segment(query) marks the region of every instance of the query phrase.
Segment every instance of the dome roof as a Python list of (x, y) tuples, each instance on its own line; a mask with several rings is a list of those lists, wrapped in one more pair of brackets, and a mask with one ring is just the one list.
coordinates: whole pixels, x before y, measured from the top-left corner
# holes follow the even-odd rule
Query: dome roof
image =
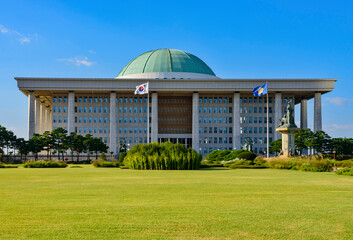
[[(197, 78), (208, 77), (217, 78), (214, 73), (207, 64), (200, 59), (194, 55), (180, 50), (174, 49), (158, 49), (156, 50), (149, 51), (140, 55), (127, 64), (120, 72), (117, 77), (119, 78), (132, 77), (140, 78), (144, 76), (152, 77), (166, 77), (164, 76), (180, 78), (182, 77), (189, 78)], [(212, 76), (204, 76), (204, 74), (210, 75)], [(158, 73), (160, 74), (150, 74), (152, 73)], [(165, 73), (161, 75), (160, 73)]]

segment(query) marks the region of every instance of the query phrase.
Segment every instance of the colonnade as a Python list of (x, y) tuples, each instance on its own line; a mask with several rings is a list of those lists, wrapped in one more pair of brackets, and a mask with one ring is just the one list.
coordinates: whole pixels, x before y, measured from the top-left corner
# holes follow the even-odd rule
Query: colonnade
[[(52, 117), (50, 106), (46, 106), (45, 103), (40, 100), (39, 96), (35, 96), (34, 91), (29, 91), (28, 96), (28, 137), (31, 138), (34, 133), (41, 133), (52, 129)], [(236, 91), (233, 95), (233, 149), (241, 149), (240, 132), (240, 93)], [(197, 152), (199, 148), (199, 93), (195, 91), (192, 95), (192, 146)], [(116, 139), (117, 136), (116, 131), (117, 126), (116, 121), (116, 92), (110, 92), (110, 132), (109, 151), (116, 153), (117, 144)], [(153, 91), (151, 99), (151, 142), (158, 142), (158, 93), (154, 92)], [(68, 94), (68, 132), (70, 133), (75, 131), (75, 93), (71, 90)], [(322, 130), (321, 93), (315, 93), (314, 102), (314, 131)], [(279, 122), (283, 115), (282, 110), (282, 93), (278, 91), (275, 95), (275, 127), (279, 126)], [(301, 129), (306, 129), (308, 127), (307, 120), (307, 99), (301, 100), (300, 125)], [(276, 132), (275, 136), (275, 140), (280, 137)]]
[(52, 128), (52, 124), (51, 111), (50, 106), (46, 105), (44, 101), (41, 101), (40, 97), (35, 95), (34, 91), (29, 91), (28, 96), (28, 137), (29, 139), (33, 137), (34, 133), (43, 133), (46, 131), (50, 131)]

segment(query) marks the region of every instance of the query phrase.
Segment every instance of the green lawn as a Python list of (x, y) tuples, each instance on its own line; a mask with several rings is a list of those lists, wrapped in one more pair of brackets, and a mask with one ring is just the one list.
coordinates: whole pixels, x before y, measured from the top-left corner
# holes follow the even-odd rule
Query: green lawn
[(301, 239), (353, 239), (353, 177), (338, 176), (333, 173), (314, 173), (285, 170), (237, 170), (217, 169), (193, 171), (146, 171), (94, 168), (89, 165), (82, 168), (52, 169), (0, 169), (0, 239)]

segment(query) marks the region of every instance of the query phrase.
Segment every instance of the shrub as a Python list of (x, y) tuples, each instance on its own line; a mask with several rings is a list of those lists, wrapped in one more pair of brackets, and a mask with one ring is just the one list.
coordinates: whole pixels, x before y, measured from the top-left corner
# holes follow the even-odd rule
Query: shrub
[(187, 149), (183, 144), (173, 144), (169, 142), (159, 144), (159, 143), (142, 144), (138, 144), (133, 147), (127, 154), (124, 160), (124, 165), (128, 166), (131, 169), (148, 170), (192, 170), (200, 168), (200, 163), (202, 159), (202, 155), (197, 153), (196, 151), (191, 148)]
[(328, 160), (324, 159), (324, 160), (311, 159), (299, 158), (289, 158), (287, 159), (275, 158), (267, 161), (266, 165), (271, 168), (280, 169), (287, 169), (298, 170), (316, 172), (327, 172), (332, 171), (332, 163)]
[(27, 162), (23, 164), (23, 167), (26, 168), (65, 168), (67, 167), (67, 163), (63, 162), (49, 161), (35, 161), (31, 162)]
[(0, 163), (0, 168), (18, 168), (18, 166), (16, 165), (6, 165), (1, 162)]
[(105, 160), (107, 160), (104, 152), (103, 151), (100, 155), (99, 160), (107, 161)]
[(340, 175), (353, 176), (353, 168), (343, 168), (345, 169), (340, 169), (336, 171), (336, 174)]
[(119, 167), (122, 169), (129, 169), (129, 167), (127, 166), (123, 166), (125, 165)]
[(201, 168), (206, 168), (219, 167), (223, 167), (223, 164), (215, 163), (204, 161), (202, 161), (200, 167)]
[(304, 171), (317, 172), (328, 172), (332, 171), (332, 164), (327, 160), (311, 160), (311, 161), (304, 163), (300, 166), (300, 170)]
[(251, 160), (238, 160), (228, 166), (233, 169), (240, 168), (267, 168), (266, 164), (264, 163), (267, 161), (261, 160), (255, 160), (257, 161)]
[(99, 161), (93, 161), (93, 163), (92, 163), (94, 167), (119, 167), (119, 162), (115, 161), (114, 162), (110, 162), (102, 160), (97, 160)]
[(342, 161), (335, 161), (334, 164), (335, 167), (352, 168), (353, 168), (353, 160), (344, 160)]
[(250, 160), (252, 161), (256, 158), (256, 154), (252, 153), (253, 152), (245, 151), (247, 152), (243, 152), (238, 155), (237, 158), (246, 160)]
[(119, 161), (118, 159), (119, 163), (121, 163), (122, 164), (127, 154), (127, 152), (121, 152), (119, 156)]

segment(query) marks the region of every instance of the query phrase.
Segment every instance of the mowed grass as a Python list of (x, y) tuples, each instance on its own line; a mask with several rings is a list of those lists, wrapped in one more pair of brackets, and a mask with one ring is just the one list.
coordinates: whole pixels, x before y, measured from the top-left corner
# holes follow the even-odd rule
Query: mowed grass
[(353, 177), (338, 176), (333, 173), (314, 173), (284, 170), (230, 170), (166, 171), (144, 171), (85, 167), (81, 168), (53, 169), (0, 169), (0, 239), (301, 239), (353, 239)]

